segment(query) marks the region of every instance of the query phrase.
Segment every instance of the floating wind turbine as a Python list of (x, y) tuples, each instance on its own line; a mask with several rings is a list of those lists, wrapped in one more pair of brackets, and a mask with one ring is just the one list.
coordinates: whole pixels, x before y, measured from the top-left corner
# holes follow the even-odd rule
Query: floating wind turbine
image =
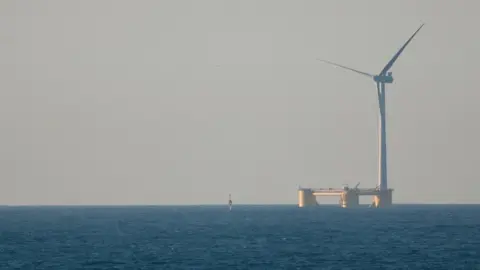
[(393, 82), (392, 72), (389, 72), (395, 62), (407, 46), (424, 25), (423, 23), (405, 43), (386, 65), (377, 76), (366, 72), (361, 71), (325, 60), (320, 60), (326, 63), (342, 68), (373, 79), (376, 84), (379, 104), (379, 124), (378, 126), (379, 136), (378, 173), (378, 186), (381, 191), (385, 191), (388, 189), (387, 182), (387, 165), (386, 150), (387, 152), (386, 143), (386, 126), (385, 103), (385, 84)]

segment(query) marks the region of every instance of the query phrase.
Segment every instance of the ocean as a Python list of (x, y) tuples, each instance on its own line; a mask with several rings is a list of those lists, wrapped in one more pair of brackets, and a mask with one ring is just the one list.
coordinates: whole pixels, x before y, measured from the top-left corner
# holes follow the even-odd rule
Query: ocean
[(0, 207), (0, 269), (369, 269), (480, 269), (480, 205), (397, 205), (390, 208), (376, 209), (365, 207), (354, 209), (343, 209), (333, 205), (308, 208), (293, 206), (233, 205), (232, 211), (228, 212), (228, 205), (216, 206), (56, 206)]

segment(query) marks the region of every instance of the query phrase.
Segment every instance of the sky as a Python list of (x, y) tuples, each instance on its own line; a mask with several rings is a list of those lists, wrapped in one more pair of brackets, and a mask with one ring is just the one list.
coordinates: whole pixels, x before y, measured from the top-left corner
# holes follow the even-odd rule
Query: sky
[[(371, 73), (378, 73), (421, 23), (426, 24), (391, 69), (395, 80), (386, 90), (387, 119), (388, 183), (394, 190), (394, 203), (480, 203), (479, 141), (480, 93), (477, 85), (480, 39), (478, 32), (480, 3), (475, 0), (401, 0), (393, 1), (315, 0), (169, 1), (66, 1), (60, 0), (30, 1), (3, 0), (0, 7), (0, 204), (227, 204), (229, 192), (236, 204), (297, 204), (297, 187), (340, 187), (344, 184), (375, 187), (377, 183), (377, 129), (378, 103), (373, 80), (330, 66), (317, 59), (325, 59)], [(330, 202), (319, 197), (319, 203)]]

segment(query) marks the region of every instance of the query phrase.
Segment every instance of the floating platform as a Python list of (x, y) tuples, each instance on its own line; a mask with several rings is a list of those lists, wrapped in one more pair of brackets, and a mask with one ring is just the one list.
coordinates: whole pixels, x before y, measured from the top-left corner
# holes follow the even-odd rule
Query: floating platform
[(298, 207), (314, 206), (318, 204), (316, 197), (321, 196), (337, 196), (340, 198), (339, 203), (341, 207), (345, 208), (358, 207), (359, 205), (359, 196), (373, 196), (373, 201), (371, 206), (377, 208), (382, 207), (387, 207), (392, 205), (392, 197), (393, 189), (381, 190), (377, 188), (350, 188), (346, 186), (342, 188), (298, 188)]

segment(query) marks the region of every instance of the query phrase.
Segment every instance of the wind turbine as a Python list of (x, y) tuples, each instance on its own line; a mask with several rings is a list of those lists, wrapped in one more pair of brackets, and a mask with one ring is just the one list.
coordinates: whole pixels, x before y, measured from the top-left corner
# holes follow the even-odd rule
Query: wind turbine
[(385, 84), (391, 84), (393, 81), (392, 72), (389, 72), (395, 62), (410, 42), (425, 24), (422, 24), (405, 43), (386, 65), (378, 75), (374, 75), (325, 60), (320, 60), (326, 63), (348, 70), (355, 72), (359, 74), (373, 79), (376, 85), (379, 104), (379, 114), (378, 135), (379, 139), (378, 156), (378, 186), (380, 191), (388, 191), (387, 180), (387, 162), (386, 153), (387, 149), (386, 144), (386, 122), (385, 91)]

